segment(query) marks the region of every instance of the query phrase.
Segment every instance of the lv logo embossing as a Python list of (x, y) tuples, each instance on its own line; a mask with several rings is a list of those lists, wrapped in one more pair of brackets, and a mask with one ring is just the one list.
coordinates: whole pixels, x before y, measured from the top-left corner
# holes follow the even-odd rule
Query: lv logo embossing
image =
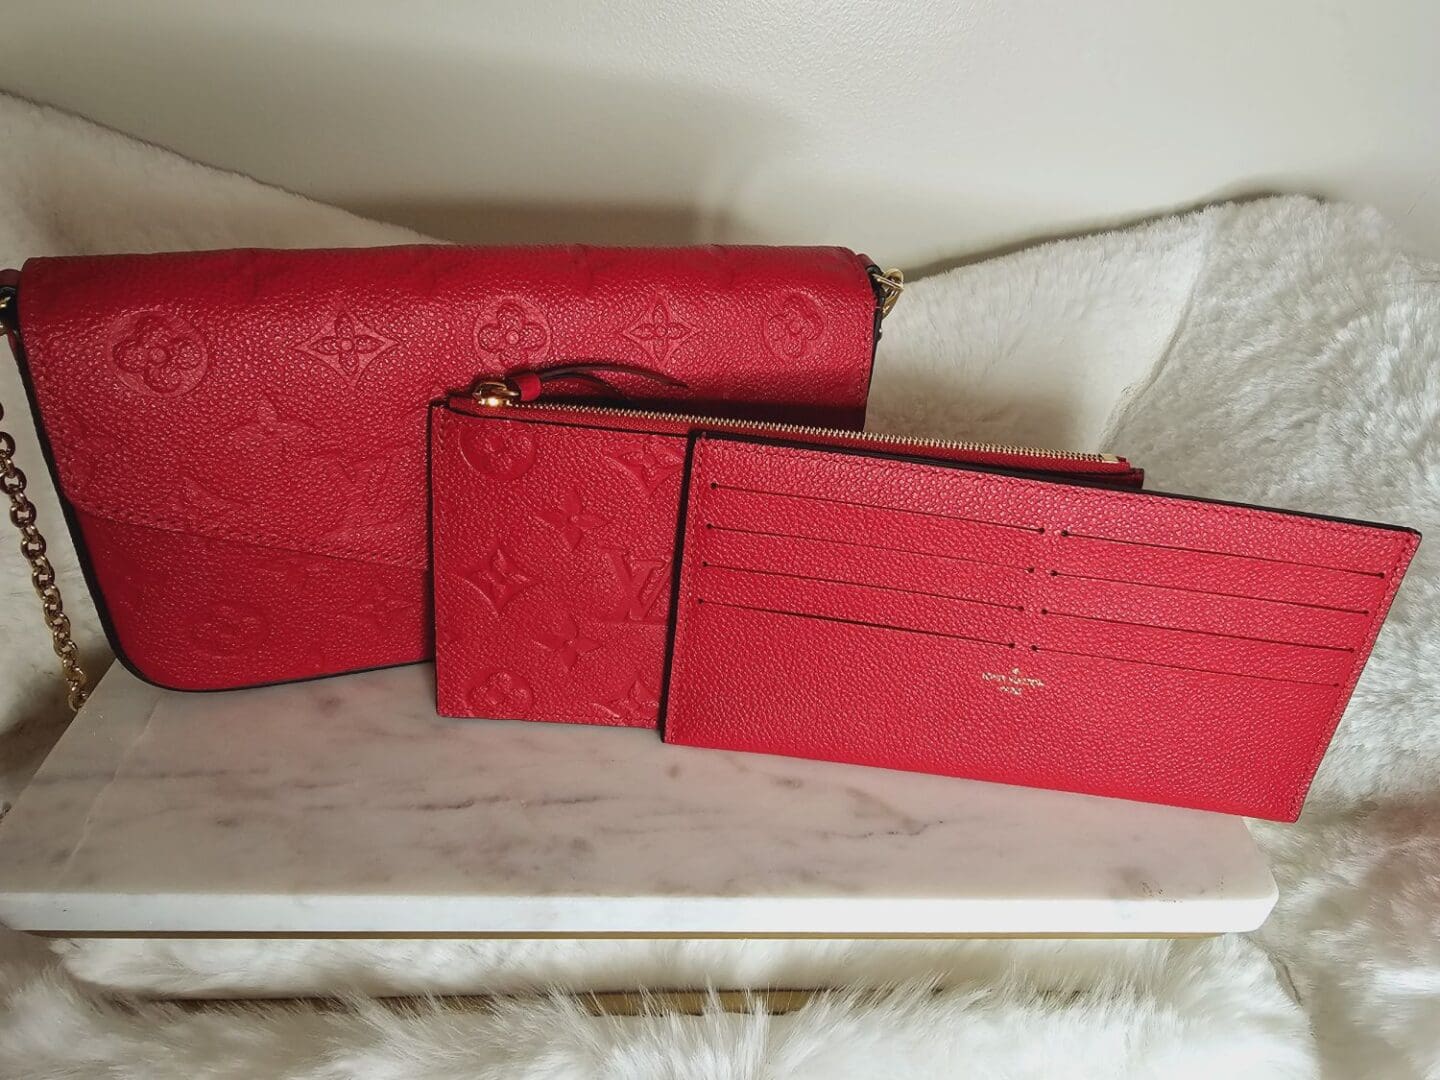
[(666, 623), (667, 596), (670, 574), (670, 561), (662, 559), (639, 559), (624, 551), (612, 548), (605, 552), (611, 565), (620, 598), (616, 608), (598, 614), (603, 621), (654, 624)]

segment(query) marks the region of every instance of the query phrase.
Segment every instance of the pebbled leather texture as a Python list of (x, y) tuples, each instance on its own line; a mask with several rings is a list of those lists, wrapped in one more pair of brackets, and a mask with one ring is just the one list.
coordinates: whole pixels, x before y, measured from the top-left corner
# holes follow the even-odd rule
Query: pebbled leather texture
[(666, 741), (908, 769), (1283, 820), (1294, 820), (1419, 539), (1409, 530), (1141, 492), (1123, 491), (718, 436), (701, 436), (693, 451), (664, 725)]
[(875, 336), (875, 299), (864, 258), (839, 248), (598, 249), (582, 247), (474, 249), (418, 246), (344, 251), (241, 251), (29, 260), (20, 275), (19, 308), (27, 380), (95, 597), (117, 653), (143, 678), (175, 689), (220, 689), (303, 678), (424, 659), (431, 653), (426, 516), (426, 419), (429, 404), (478, 378), (583, 359), (621, 362), (682, 378), (685, 390), (614, 379), (625, 390), (706, 403), (722, 410), (858, 427), (863, 421)]
[[(435, 582), (437, 709), (444, 716), (541, 720), (655, 727), (664, 665), (677, 523), (691, 422), (549, 408), (542, 404), (495, 409), (459, 399), (432, 412), (432, 522)], [(1124, 485), (1138, 484), (1138, 472), (1123, 461), (1089, 461), (931, 448), (969, 461), (1065, 470), (1094, 480)], [(813, 441), (892, 450), (902, 444), (840, 433), (808, 436)]]

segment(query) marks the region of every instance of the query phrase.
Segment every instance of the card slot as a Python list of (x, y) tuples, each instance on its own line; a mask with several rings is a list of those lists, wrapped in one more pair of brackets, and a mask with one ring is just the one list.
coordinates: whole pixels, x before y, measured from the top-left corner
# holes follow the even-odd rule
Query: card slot
[(949, 639), (994, 646), (1008, 650), (1016, 648), (1015, 643), (999, 641), (956, 633), (883, 623), (853, 618), (743, 604), (728, 601), (712, 600), (696, 597), (697, 604), (778, 616), (805, 619), (835, 624)]
[(1176, 550), (1139, 546), (1122, 546), (1070, 534), (1064, 537), (1056, 533), (1043, 561), (1046, 568), (1062, 575), (1088, 575), (1124, 578), (1127, 583), (1201, 592), (1231, 592), (1277, 602), (1297, 603), (1372, 612), (1382, 603), (1388, 583), (1381, 579), (1305, 566), (1231, 558), (1196, 551), (1177, 558)]
[(1063, 537), (1072, 537), (1104, 543), (1131, 546), (1137, 546), (1190, 555), (1206, 555), (1224, 558), (1311, 568), (1370, 578), (1383, 579), (1386, 574), (1382, 571), (1352, 568), (1298, 559), (1243, 553), (1145, 540), (1098, 535), (1064, 528), (1059, 535)]
[(1324, 687), (1337, 687), (1341, 684), (1336, 682), (1248, 672), (1231, 671), (1154, 661), (1141, 660), (1051, 647), (1033, 646), (1031, 652), (1038, 654), (1050, 654), (1108, 662), (1162, 668), (1169, 670), (1234, 678), (1262, 680), (1262, 681)]
[(885, 544), (898, 537), (905, 548), (936, 554), (960, 554), (976, 561), (1023, 567), (1035, 566), (1044, 535), (939, 515), (901, 513), (887, 507), (876, 508), (857, 503), (819, 502), (775, 497), (734, 488), (706, 489), (700, 505), (701, 520), (716, 526), (748, 528), (795, 535), (874, 538)]
[(1268, 675), (1325, 684), (1344, 683), (1354, 666), (1355, 653), (1349, 650), (1325, 649), (1264, 640), (1193, 633), (1161, 627), (1070, 617), (1046, 611), (1031, 616), (1029, 641), (1037, 651), (1054, 650), (1186, 668), (1217, 670), (1237, 674)]
[(1024, 611), (1024, 606), (965, 596), (869, 582), (776, 570), (732, 565), (702, 559), (702, 568), (713, 568), (737, 573), (786, 578), (821, 584), (840, 585), (898, 593), (1000, 608), (1015, 611)]
[(1372, 613), (1369, 608), (1326, 604), (1224, 591), (1214, 589), (1162, 584), (1151, 582), (1137, 581), (1121, 577), (1112, 577), (1068, 571), (1050, 570), (1050, 575), (1064, 578), (1194, 594), (1209, 597), (1219, 597), (1281, 605), (1332, 612), (1368, 616)]
[(823, 617), (940, 634), (1007, 645), (1017, 642), (1026, 617), (1018, 608), (975, 604), (962, 599), (907, 592), (877, 590), (861, 585), (825, 582), (803, 577), (771, 577), (710, 565), (697, 567), (690, 593), (699, 601), (791, 611)]
[(1022, 604), (1026, 585), (1033, 580), (1034, 569), (957, 561), (948, 557), (869, 548), (836, 541), (762, 535), (713, 528), (705, 531), (703, 557), (711, 563), (742, 569), (766, 570), (833, 581), (956, 597), (998, 606), (1017, 607)]
[(1281, 606), (1262, 601), (1195, 592), (1174, 594), (1126, 584), (1078, 580), (1053, 573), (1041, 578), (1043, 597), (1037, 604), (1072, 616), (1124, 622), (1189, 632), (1265, 640), (1311, 647), (1352, 649), (1365, 640), (1370, 621), (1362, 614)]
[(771, 531), (706, 522), (704, 528), (718, 533), (801, 541), (940, 559), (980, 566), (1017, 570), (1028, 569), (1018, 563), (995, 562), (971, 556), (892, 545), (854, 539), (809, 535), (799, 533)]
[(1002, 521), (912, 507), (899, 507), (816, 494), (780, 491), (749, 487), (715, 481), (710, 484), (713, 489), (740, 492), (760, 496), (828, 503), (833, 505), (924, 516), (1039, 534), (1046, 532), (1045, 527), (1013, 522)]
[(1041, 608), (1040, 614), (1052, 617), (1080, 619), (1108, 624), (1224, 638), (1235, 640), (1353, 654), (1355, 650), (1350, 646), (1315, 644), (1227, 632), (1203, 630), (1142, 621), (1083, 614), (1050, 608)]

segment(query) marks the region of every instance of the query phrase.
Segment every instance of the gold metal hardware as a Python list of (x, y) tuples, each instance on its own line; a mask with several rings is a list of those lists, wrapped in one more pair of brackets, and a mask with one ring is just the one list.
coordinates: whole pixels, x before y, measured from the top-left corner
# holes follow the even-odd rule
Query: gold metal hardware
[(481, 388), (490, 384), (479, 384), (472, 395), (477, 402), (488, 407), (538, 410), (686, 424), (698, 427), (812, 437), (833, 437), (922, 450), (930, 450), (1019, 455), (1059, 460), (1117, 464), (1120, 460), (1116, 455), (1039, 448), (1001, 444), (894, 435), (765, 421), (754, 421), (671, 412), (658, 412), (635, 409), (538, 401), (520, 402), (518, 391), (502, 383), (507, 392), (481, 398)]
[(472, 398), (480, 405), (493, 408), (508, 406), (520, 402), (520, 391), (505, 381), (483, 381), (476, 384), (471, 391)]
[[(79, 662), (78, 653), (53, 566), (48, 558), (46, 541), (36, 524), (36, 507), (26, 494), (27, 478), (14, 462), (15, 441), (9, 433), (0, 428), (0, 489), (9, 497), (10, 519), (20, 534), (20, 549), (29, 564), (32, 584), (40, 600), (44, 619), (50, 631), (53, 647), (68, 689), (67, 700), (72, 710), (78, 710), (89, 695), (89, 681)], [(0, 290), (0, 324), (8, 324), (13, 309), (14, 292)], [(0, 403), (0, 423), (4, 417), (4, 407)]]
[(882, 320), (890, 314), (904, 289), (905, 285), (903, 271), (897, 268), (891, 268), (886, 270), (872, 272), (872, 280), (882, 293), (880, 313)]

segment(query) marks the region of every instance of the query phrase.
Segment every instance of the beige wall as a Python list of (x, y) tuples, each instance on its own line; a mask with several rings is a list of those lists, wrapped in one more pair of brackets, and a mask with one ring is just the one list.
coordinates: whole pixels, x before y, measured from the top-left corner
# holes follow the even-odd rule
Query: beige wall
[(1074, 230), (1225, 196), (1287, 189), (1374, 203), (1400, 222), (1414, 243), (1440, 256), (1440, 4), (1432, 0), (1265, 0), (1043, 2), (876, 0), (664, 4), (658, 0), (407, 3), (403, 0), (77, 3), (70, 0), (5, 0), (0, 18), (0, 87), (63, 107), (186, 153), (360, 211), (463, 240), (716, 241), (838, 241), (912, 267), (1032, 237)]

